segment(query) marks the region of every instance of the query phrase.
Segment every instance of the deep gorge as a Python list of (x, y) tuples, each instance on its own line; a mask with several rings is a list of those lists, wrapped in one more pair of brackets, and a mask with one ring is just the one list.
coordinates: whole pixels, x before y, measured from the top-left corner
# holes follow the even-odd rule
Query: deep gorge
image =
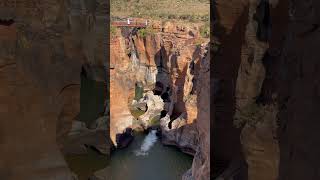
[[(111, 138), (115, 145), (121, 147), (126, 147), (129, 140), (125, 140), (124, 136), (131, 138), (126, 131), (131, 128), (134, 131), (149, 131), (156, 130), (160, 141), (163, 145), (176, 146), (183, 152), (194, 156), (198, 148), (199, 136), (196, 122), (198, 110), (197, 98), (200, 88), (199, 78), (206, 67), (203, 64), (207, 63), (208, 39), (202, 38), (199, 33), (199, 27), (192, 25), (188, 26), (172, 22), (153, 21), (151, 27), (147, 29), (120, 27), (112, 34), (111, 41), (111, 51), (110, 90), (110, 98)], [(185, 179), (191, 178), (192, 174), (190, 171), (184, 175)], [(206, 105), (203, 101), (203, 106), (209, 107), (209, 101)]]
[[(194, 25), (183, 25), (169, 21), (154, 22), (152, 29), (117, 29), (116, 34), (108, 34), (107, 2), (102, 0), (90, 1), (79, 1), (37, 0), (28, 7), (0, 7), (0, 179), (11, 180), (27, 179), (38, 180), (49, 179), (74, 180), (83, 178), (106, 179), (111, 173), (112, 157), (122, 159), (129, 154), (131, 159), (136, 155), (131, 150), (139, 150), (150, 130), (158, 130), (157, 140), (149, 150), (150, 155), (164, 149), (167, 158), (180, 158), (183, 168), (178, 160), (173, 163), (178, 170), (170, 169), (173, 175), (188, 180), (208, 179), (210, 173), (214, 178), (229, 180), (313, 180), (320, 179), (319, 168), (319, 119), (317, 114), (320, 106), (319, 77), (319, 2), (312, 0), (301, 1), (289, 0), (215, 0), (212, 21), (213, 48), (209, 50), (208, 38), (204, 41), (198, 41), (199, 29)], [(131, 140), (116, 140), (128, 127), (141, 133)], [(143, 87), (144, 92), (134, 99), (136, 85)], [(110, 67), (105, 58), (110, 53)], [(141, 163), (138, 161), (124, 159), (129, 163)], [(123, 144), (124, 149), (116, 149), (119, 144)], [(211, 150), (213, 165), (209, 163)], [(134, 112), (131, 107), (140, 110)], [(130, 129), (127, 136), (131, 137)]]
[[(169, 22), (165, 26), (155, 23), (155, 34), (143, 37), (138, 34), (130, 37), (120, 35), (115, 41), (116, 45), (109, 48), (108, 30), (106, 12), (107, 2), (98, 0), (82, 2), (75, 0), (69, 1), (38, 1), (35, 6), (0, 9), (1, 19), (14, 19), (10, 26), (0, 26), (0, 48), (1, 109), (0, 154), (5, 155), (0, 162), (0, 176), (4, 179), (66, 179), (99, 178), (100, 168), (107, 167), (112, 153), (116, 153), (116, 134), (122, 134), (124, 129), (133, 125), (128, 120), (133, 117), (128, 107), (129, 95), (134, 92), (135, 83), (142, 82), (150, 97), (162, 101), (163, 107), (152, 109), (143, 114), (146, 127), (138, 126), (146, 131), (150, 119), (161, 129), (158, 117), (165, 118), (164, 125), (167, 129), (170, 120), (170, 132), (161, 131), (161, 142), (165, 140), (167, 144), (178, 148), (162, 146), (159, 139), (154, 147), (172, 149), (167, 151), (191, 158), (183, 152), (194, 155), (193, 166), (187, 162), (188, 166), (179, 171), (179, 175), (186, 179), (209, 176), (209, 137), (208, 130), (209, 118), (208, 105), (203, 106), (205, 111), (197, 111), (198, 104), (210, 104), (207, 99), (194, 100), (201, 89), (208, 97), (209, 89), (209, 57), (205, 52), (207, 46), (205, 42), (195, 43), (197, 30), (175, 25)], [(162, 93), (163, 100), (158, 94), (160, 89), (153, 91), (158, 81), (165, 85), (164, 90), (169, 87), (174, 96), (166, 91)], [(193, 83), (194, 75), (204, 80)], [(84, 161), (89, 161), (95, 164), (87, 168)], [(173, 43), (178, 43), (179, 49), (173, 50)], [(110, 53), (110, 67), (105, 58)], [(195, 68), (190, 68), (190, 62), (194, 62)], [(197, 123), (193, 122), (197, 117), (201, 119)], [(103, 176), (108, 176), (108, 169), (104, 172)], [(108, 90), (110, 76), (110, 93)], [(198, 172), (198, 167), (204, 167)], [(127, 43), (125, 39), (132, 41)], [(173, 107), (172, 102), (176, 103)]]

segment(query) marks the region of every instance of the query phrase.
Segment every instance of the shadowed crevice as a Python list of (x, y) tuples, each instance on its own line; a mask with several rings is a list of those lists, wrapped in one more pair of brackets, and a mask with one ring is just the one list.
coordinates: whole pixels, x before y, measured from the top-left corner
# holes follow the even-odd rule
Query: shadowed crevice
[(0, 25), (5, 26), (10, 26), (14, 23), (16, 22), (12, 19), (6, 20), (0, 18)]

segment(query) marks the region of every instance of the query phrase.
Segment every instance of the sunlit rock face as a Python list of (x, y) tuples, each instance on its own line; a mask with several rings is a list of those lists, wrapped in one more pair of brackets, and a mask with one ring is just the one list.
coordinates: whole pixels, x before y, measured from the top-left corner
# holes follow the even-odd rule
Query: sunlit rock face
[(209, 180), (210, 178), (210, 122), (211, 118), (210, 113), (211, 108), (210, 107), (210, 91), (210, 56), (208, 53), (202, 60), (200, 65), (199, 76), (199, 80), (201, 80), (197, 85), (197, 106), (198, 108), (197, 119), (194, 123), (197, 134), (197, 145), (192, 166), (192, 168), (183, 175), (182, 180)]
[[(104, 37), (104, 24), (99, 20), (91, 23), (80, 21), (80, 17), (90, 19), (89, 14), (69, 14), (68, 9), (74, 9), (73, 4), (55, 0), (53, 1), (45, 1), (22, 3), (18, 1), (13, 1), (15, 8), (5, 7), (5, 11), (0, 10), (0, 19), (4, 16), (15, 21), (10, 27), (0, 26), (0, 42), (1, 46), (0, 55), (0, 95), (2, 107), (0, 114), (1, 121), (0, 150), (1, 155), (0, 170), (0, 176), (5, 179), (75, 179), (74, 175), (69, 170), (61, 152), (67, 146), (61, 141), (67, 138), (73, 123), (79, 113), (80, 79), (81, 65), (90, 63), (90, 67), (103, 67), (104, 48), (102, 44)], [(104, 81), (104, 74), (93, 70), (90, 76), (97, 81)], [(95, 33), (94, 41), (85, 38)], [(101, 16), (101, 12), (95, 11), (94, 17)], [(14, 31), (6, 31), (11, 27)], [(97, 7), (103, 6), (100, 2)], [(88, 4), (83, 8), (88, 9)]]
[(120, 84), (125, 82), (120, 80), (121, 77), (116, 77), (116, 76), (112, 71), (111, 75), (110, 86), (110, 136), (115, 146), (116, 144), (117, 146), (116, 139), (116, 135), (118, 134), (122, 134), (125, 129), (132, 126), (132, 122), (134, 117), (132, 116), (128, 106), (129, 102), (129, 91), (130, 89), (125, 85), (127, 84)]

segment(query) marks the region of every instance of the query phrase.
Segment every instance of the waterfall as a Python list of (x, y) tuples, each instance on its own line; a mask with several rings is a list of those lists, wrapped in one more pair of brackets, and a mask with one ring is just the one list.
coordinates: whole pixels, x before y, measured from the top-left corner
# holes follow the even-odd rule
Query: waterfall
[(137, 56), (137, 51), (133, 40), (131, 36), (128, 38), (130, 38), (131, 52), (132, 69), (134, 71), (138, 69), (140, 65), (140, 61), (138, 57)]
[(139, 59), (138, 59), (136, 54), (136, 50), (135, 49), (131, 51), (132, 64), (133, 66), (132, 65), (133, 69), (133, 70), (139, 66)]
[(145, 138), (139, 150), (135, 151), (136, 156), (143, 156), (148, 155), (148, 152), (150, 149), (154, 144), (157, 141), (156, 130), (151, 130)]
[(152, 77), (151, 67), (146, 67), (145, 81), (149, 84), (150, 84), (154, 83), (153, 76)]
[(157, 69), (151, 66), (147, 66), (146, 68), (145, 75), (145, 81), (149, 84), (153, 84), (157, 81), (157, 77), (158, 71)]

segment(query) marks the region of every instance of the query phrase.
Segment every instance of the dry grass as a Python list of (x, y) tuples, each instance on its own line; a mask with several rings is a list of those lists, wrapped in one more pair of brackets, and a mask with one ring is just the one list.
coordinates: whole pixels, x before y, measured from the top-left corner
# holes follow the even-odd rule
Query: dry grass
[(162, 20), (171, 19), (180, 20), (184, 21), (197, 22), (201, 21), (204, 22), (209, 22), (210, 6), (210, 0), (111, 0), (111, 17), (136, 17), (158, 19)]

